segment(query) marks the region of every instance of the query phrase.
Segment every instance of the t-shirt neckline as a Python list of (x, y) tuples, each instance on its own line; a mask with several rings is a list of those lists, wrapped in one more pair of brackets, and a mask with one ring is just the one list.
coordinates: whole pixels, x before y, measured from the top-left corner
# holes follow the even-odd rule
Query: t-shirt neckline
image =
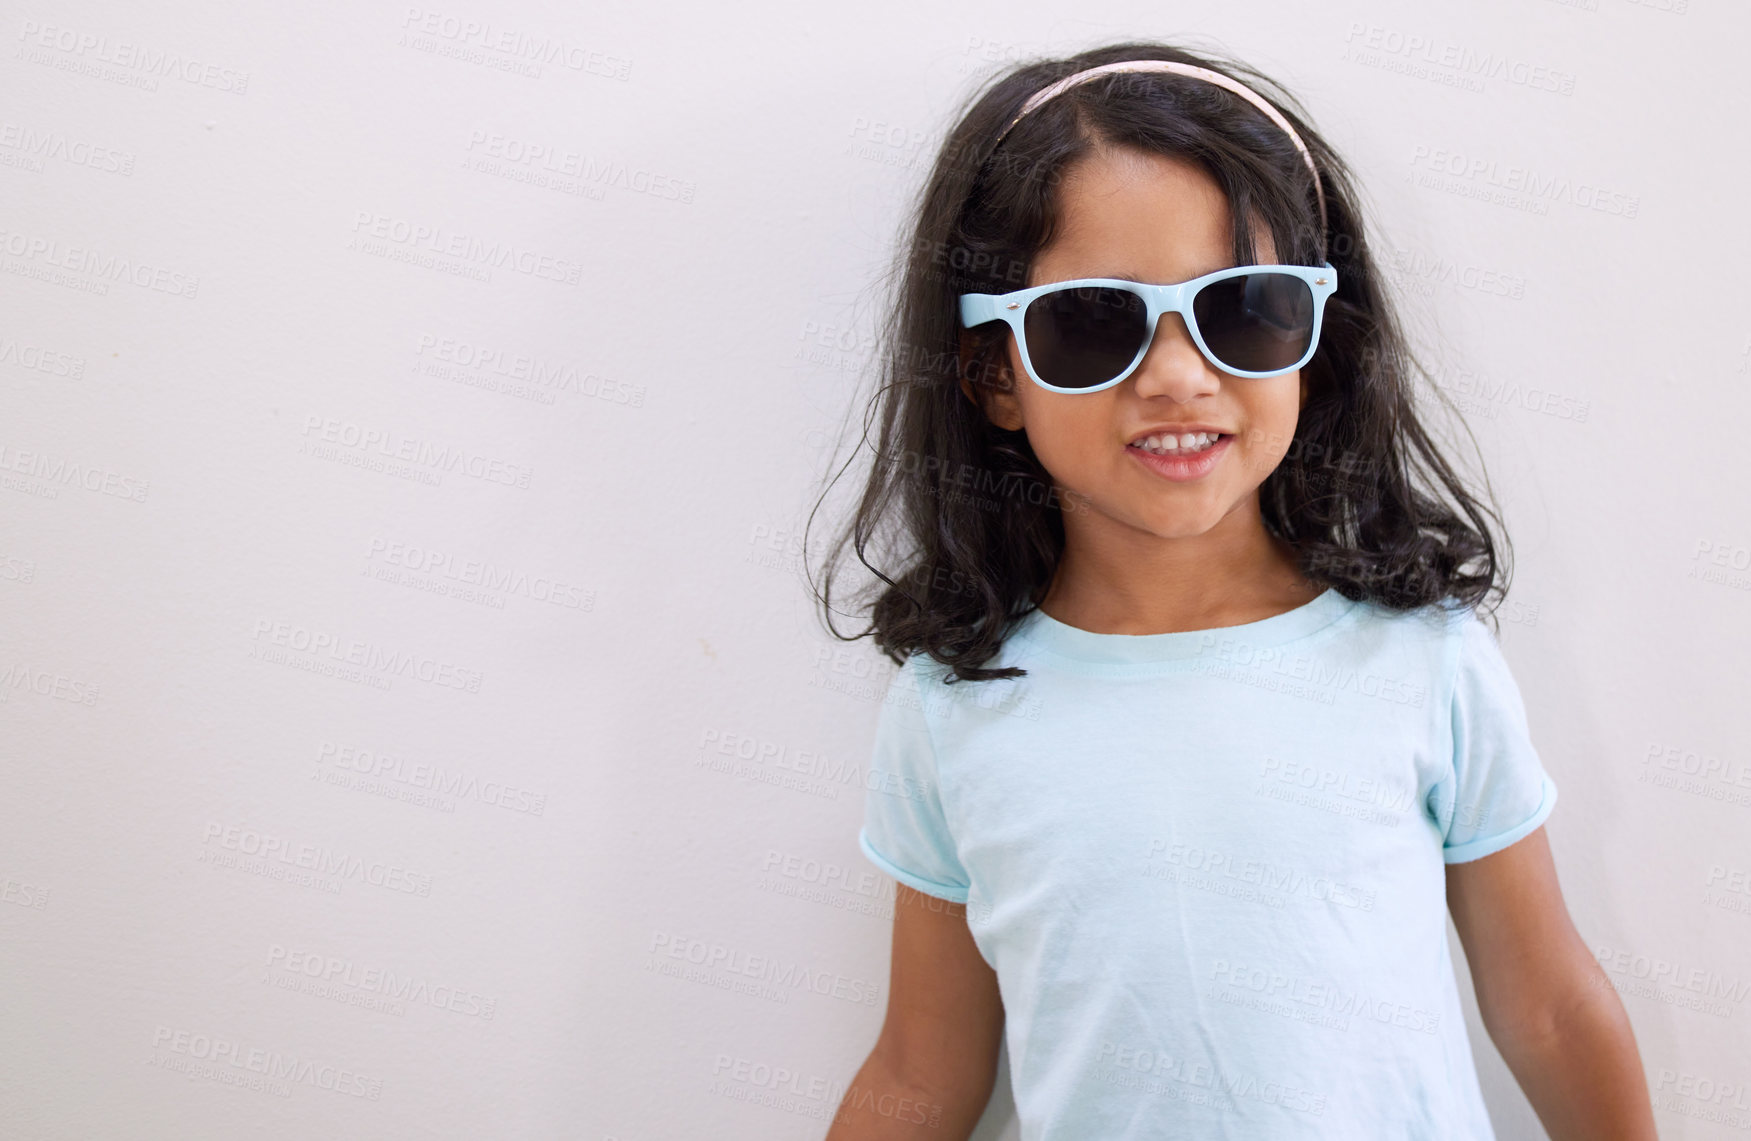
[(1209, 629), (1140, 635), (1097, 633), (1060, 622), (1037, 608), (1025, 615), (1013, 633), (1047, 651), (1082, 662), (1113, 664), (1157, 663), (1195, 657), (1212, 649), (1224, 640), (1242, 642), (1253, 648), (1277, 646), (1306, 636), (1334, 622), (1352, 609), (1356, 602), (1330, 587), (1303, 605), (1257, 621)]

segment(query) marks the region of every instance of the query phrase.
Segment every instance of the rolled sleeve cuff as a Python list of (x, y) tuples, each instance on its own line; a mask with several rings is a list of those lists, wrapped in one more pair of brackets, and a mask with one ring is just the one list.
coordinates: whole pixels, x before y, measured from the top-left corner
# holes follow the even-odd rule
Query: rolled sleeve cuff
[(904, 869), (879, 852), (870, 842), (865, 829), (860, 829), (858, 835), (859, 845), (865, 856), (881, 870), (896, 880), (920, 892), (957, 903), (965, 903), (970, 895), (968, 887), (935, 882)]
[(1542, 798), (1538, 807), (1528, 819), (1511, 829), (1492, 836), (1479, 838), (1460, 845), (1442, 848), (1443, 862), (1449, 864), (1468, 862), (1492, 854), (1508, 847), (1527, 836), (1545, 822), (1553, 810), (1557, 796), (1557, 787), (1546, 773), (1542, 779)]

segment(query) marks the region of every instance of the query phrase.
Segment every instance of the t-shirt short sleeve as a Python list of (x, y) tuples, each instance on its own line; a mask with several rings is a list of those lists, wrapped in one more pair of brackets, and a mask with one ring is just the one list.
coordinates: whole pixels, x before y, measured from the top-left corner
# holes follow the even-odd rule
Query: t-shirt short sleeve
[(1456, 648), (1451, 697), (1452, 771), (1430, 791), (1430, 808), (1443, 833), (1443, 861), (1450, 864), (1471, 861), (1500, 851), (1535, 831), (1551, 813), (1558, 793), (1531, 741), (1523, 699), (1493, 632), (1473, 610), (1454, 610)]
[(960, 904), (967, 901), (970, 881), (960, 861), (944, 815), (933, 740), (924, 713), (925, 687), (919, 655), (912, 655), (898, 671), (888, 689), (878, 721), (872, 754), (865, 778), (864, 822), (859, 834), (860, 850), (882, 871), (915, 890)]

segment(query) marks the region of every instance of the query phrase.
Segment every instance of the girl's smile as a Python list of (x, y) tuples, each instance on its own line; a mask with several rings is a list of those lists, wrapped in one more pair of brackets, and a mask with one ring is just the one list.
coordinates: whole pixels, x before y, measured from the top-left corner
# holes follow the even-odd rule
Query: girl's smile
[(1192, 427), (1186, 427), (1177, 431), (1152, 431), (1127, 446), (1127, 450), (1149, 470), (1169, 480), (1188, 481), (1203, 478), (1217, 466), (1234, 438), (1233, 434)]

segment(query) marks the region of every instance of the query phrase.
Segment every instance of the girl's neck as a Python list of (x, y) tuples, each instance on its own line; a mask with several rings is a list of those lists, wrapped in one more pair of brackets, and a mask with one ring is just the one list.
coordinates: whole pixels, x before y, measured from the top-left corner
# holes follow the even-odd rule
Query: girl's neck
[(1292, 546), (1267, 532), (1256, 513), (1249, 520), (1238, 512), (1202, 535), (1176, 540), (1121, 535), (1104, 527), (1092, 535), (1067, 528), (1066, 548), (1051, 586), (1038, 606), (1051, 618), (1089, 632), (1136, 635), (1202, 630), (1259, 621), (1309, 603), (1326, 588), (1302, 575)]

